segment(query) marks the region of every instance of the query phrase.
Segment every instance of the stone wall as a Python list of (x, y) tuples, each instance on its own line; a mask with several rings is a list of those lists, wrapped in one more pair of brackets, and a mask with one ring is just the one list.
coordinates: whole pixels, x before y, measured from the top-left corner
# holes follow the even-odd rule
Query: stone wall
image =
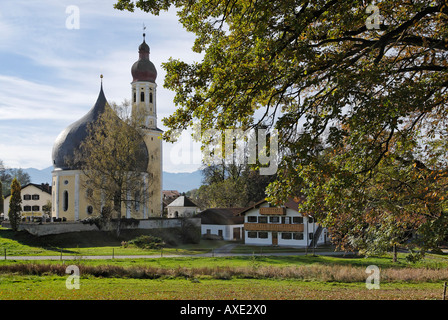
[[(56, 222), (37, 224), (39, 223), (26, 223), (22, 222), (19, 226), (19, 230), (25, 230), (34, 235), (39, 236), (54, 234), (59, 234), (72, 232), (93, 231), (98, 231), (99, 229), (95, 224), (84, 223), (80, 222)], [(162, 229), (185, 228), (185, 227), (192, 228), (201, 228), (201, 219), (199, 218), (177, 219), (155, 218), (145, 220), (136, 220), (136, 223), (121, 223), (120, 229)], [(105, 231), (116, 230), (116, 224), (112, 223), (100, 229)], [(4, 221), (2, 224), (3, 227), (10, 228), (10, 225), (8, 221)]]
[[(97, 231), (99, 229), (94, 225), (84, 224), (79, 222), (75, 222), (43, 223), (44, 224), (33, 223), (21, 222), (19, 226), (19, 231), (23, 230), (27, 231), (31, 234), (38, 236), (42, 236), (46, 235), (67, 233), (70, 232), (93, 231)], [(2, 227), (10, 228), (10, 224), (7, 220), (2, 223)]]

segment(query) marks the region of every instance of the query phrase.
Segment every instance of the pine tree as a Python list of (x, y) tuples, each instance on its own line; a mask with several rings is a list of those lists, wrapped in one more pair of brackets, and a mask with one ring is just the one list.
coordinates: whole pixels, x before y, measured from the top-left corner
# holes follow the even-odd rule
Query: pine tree
[(15, 178), (14, 178), (11, 184), (11, 198), (10, 200), (8, 216), (10, 221), (11, 227), (14, 231), (17, 231), (19, 225), (21, 213), (21, 201), (22, 203), (21, 194), (21, 186), (17, 179)]

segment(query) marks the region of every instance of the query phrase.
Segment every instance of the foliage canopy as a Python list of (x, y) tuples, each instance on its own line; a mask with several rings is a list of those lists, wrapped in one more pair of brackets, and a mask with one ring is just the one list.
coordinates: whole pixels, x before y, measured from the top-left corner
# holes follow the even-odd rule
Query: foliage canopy
[[(344, 248), (378, 248), (405, 241), (409, 232), (419, 233), (424, 250), (435, 246), (446, 234), (447, 165), (448, 33), (448, 6), (446, 0), (395, 1), (384, 0), (376, 4), (380, 22), (372, 28), (368, 24), (372, 17), (368, 1), (304, 0), (269, 1), (235, 0), (117, 0), (116, 9), (133, 11), (135, 7), (156, 15), (174, 5), (184, 28), (197, 36), (192, 50), (203, 55), (202, 61), (190, 64), (171, 58), (163, 66), (167, 72), (164, 85), (175, 92), (176, 112), (163, 121), (171, 129), (164, 133), (167, 140), (172, 130), (186, 128), (198, 119), (203, 129), (248, 128), (262, 122), (279, 130), (279, 149), (282, 157), (276, 179), (268, 188), (269, 201), (280, 203), (293, 194), (300, 192), (307, 197), (301, 208), (304, 212), (313, 213), (329, 227), (337, 242)], [(388, 237), (374, 237), (381, 245), (371, 239), (379, 230)]]

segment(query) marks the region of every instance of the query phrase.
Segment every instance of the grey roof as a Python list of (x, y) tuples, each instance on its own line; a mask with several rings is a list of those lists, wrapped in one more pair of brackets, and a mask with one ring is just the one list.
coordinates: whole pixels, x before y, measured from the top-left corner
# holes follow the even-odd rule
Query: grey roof
[(191, 201), (188, 197), (184, 196), (180, 196), (177, 198), (168, 205), (167, 207), (197, 207), (197, 205)]
[[(28, 183), (28, 184), (21, 186), (21, 191), (29, 186), (33, 186), (41, 190), (42, 191), (47, 193), (51, 195), (52, 193), (52, 188), (48, 183), (44, 184), (45, 183), (38, 184), (32, 183)], [(4, 197), (6, 198), (10, 196), (11, 195), (10, 190), (9, 191)]]
[[(300, 203), (304, 201), (304, 198), (302, 197), (289, 197), (287, 201), (284, 204), (285, 207), (293, 210), (298, 211), (298, 207)], [(243, 210), (239, 213), (243, 215), (248, 211), (255, 208), (259, 208), (262, 204), (268, 202), (266, 199), (263, 199), (258, 202), (250, 206), (243, 209)]]
[(201, 224), (225, 225), (244, 224), (244, 217), (239, 214), (244, 208), (211, 208), (203, 211), (195, 216), (196, 217), (201, 218)]
[[(88, 130), (89, 124), (94, 123), (108, 108), (112, 111), (108, 104), (101, 84), (99, 95), (95, 104), (87, 114), (83, 117), (69, 126), (59, 134), (54, 144), (52, 153), (53, 165), (55, 169), (69, 170), (76, 169), (80, 169), (75, 165), (73, 165), (73, 160), (75, 152), (79, 149), (81, 142), (88, 137)], [(146, 171), (149, 159), (147, 147), (142, 137), (142, 139), (140, 151), (138, 156), (142, 158), (141, 164), (140, 171)]]

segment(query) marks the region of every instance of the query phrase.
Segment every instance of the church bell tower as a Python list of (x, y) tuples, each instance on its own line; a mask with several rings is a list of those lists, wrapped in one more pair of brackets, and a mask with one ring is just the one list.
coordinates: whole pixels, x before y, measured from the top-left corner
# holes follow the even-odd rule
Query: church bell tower
[(157, 108), (156, 95), (157, 85), (155, 81), (157, 77), (157, 72), (155, 66), (149, 59), (150, 49), (148, 45), (145, 41), (145, 33), (143, 33), (143, 41), (139, 47), (139, 58), (133, 65), (131, 69), (133, 80), (131, 83), (132, 95), (132, 115), (137, 118), (142, 124), (144, 134), (144, 138), (148, 151), (149, 156), (148, 169), (149, 176), (148, 195), (148, 217), (159, 217), (163, 214), (162, 199), (162, 141), (161, 136), (163, 131), (157, 128)]

